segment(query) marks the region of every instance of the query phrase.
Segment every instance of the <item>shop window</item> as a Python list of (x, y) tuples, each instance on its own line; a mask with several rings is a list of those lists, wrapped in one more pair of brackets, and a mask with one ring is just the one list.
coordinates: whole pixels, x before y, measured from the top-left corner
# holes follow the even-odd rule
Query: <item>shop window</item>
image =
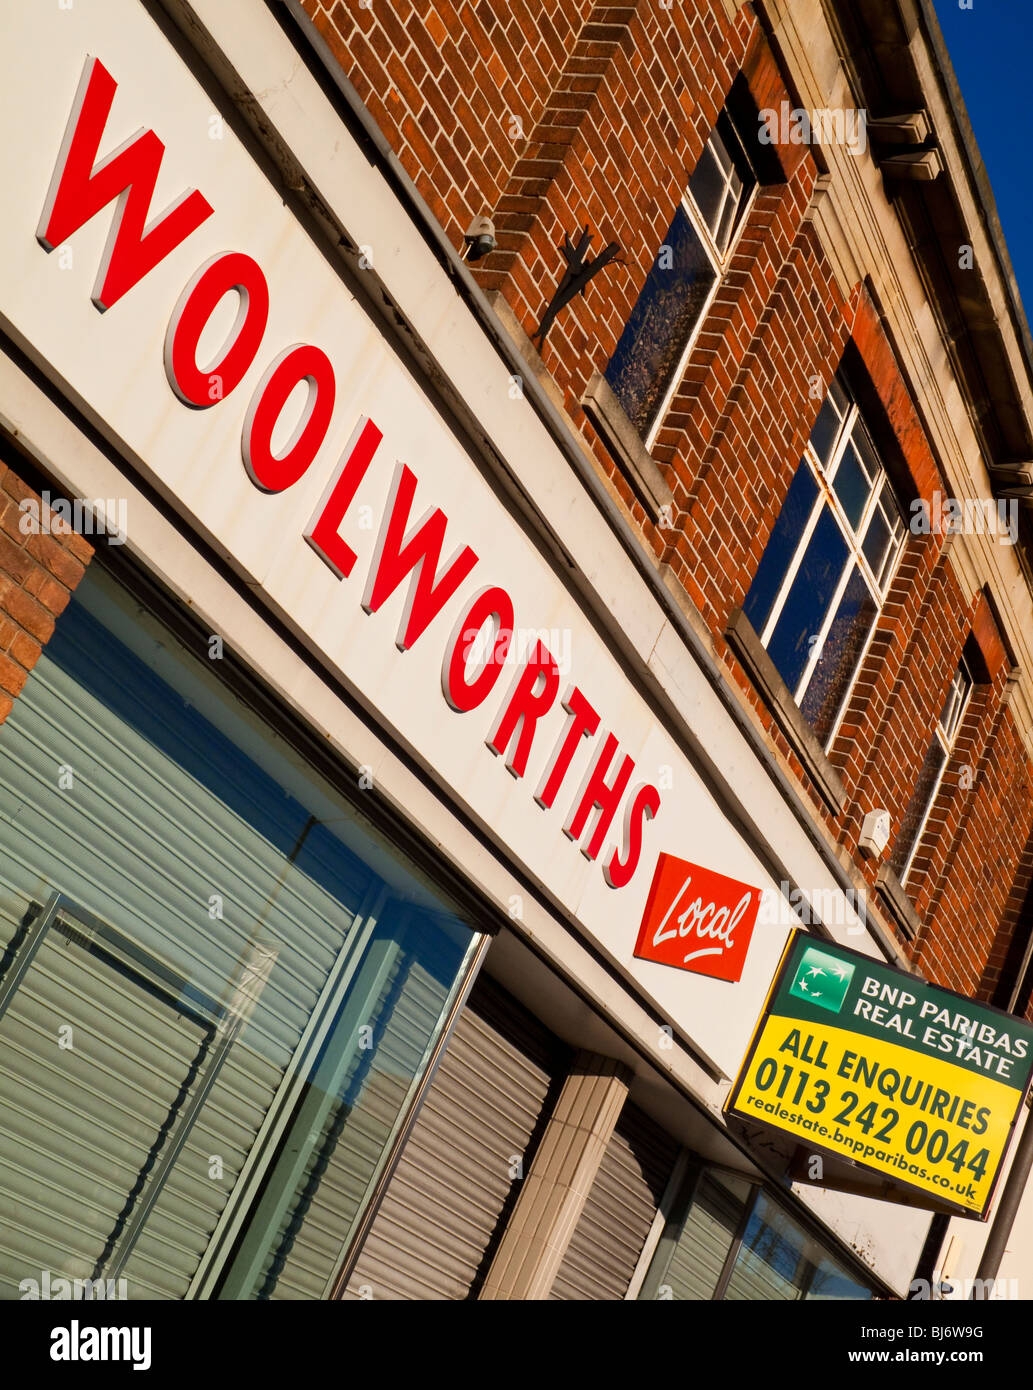
[(952, 680), (914, 791), (901, 821), (890, 863), (900, 882), (906, 884), (913, 867), (969, 702), (973, 685), (973, 678), (967, 662), (963, 658)]
[(866, 1300), (872, 1298), (872, 1288), (861, 1281), (767, 1193), (744, 1178), (714, 1169), (691, 1172), (671, 1211), (639, 1293), (639, 1298), (681, 1301), (716, 1300)]
[(605, 372), (610, 388), (648, 448), (665, 415), (684, 369), (695, 333), (715, 295), (729, 260), (758, 180), (731, 112), (724, 110), (708, 140)]
[(0, 1245), (0, 1298), (17, 1299), (23, 1279), (124, 1280), (129, 1299), (323, 1297), (331, 1287), (467, 975), (480, 938), (457, 905), (265, 720), (220, 680), (202, 635), (193, 653), (103, 570), (97, 560), (85, 577), (0, 733), (0, 1185), (0, 1208), (16, 1215)]
[(723, 1274), (743, 1223), (752, 1191), (752, 1185), (742, 1178), (714, 1170), (691, 1177), (684, 1185), (659, 1242), (639, 1295), (641, 1299), (669, 1299), (675, 1301), (713, 1300), (723, 1280)]
[(823, 748), (829, 745), (887, 593), (906, 534), (899, 503), (857, 405), (842, 377), (835, 380), (828, 392), (744, 603), (742, 611)]
[(728, 1274), (724, 1297), (728, 1301), (763, 1300), (863, 1300), (871, 1298), (871, 1289), (859, 1283), (762, 1190), (758, 1190), (745, 1230)]

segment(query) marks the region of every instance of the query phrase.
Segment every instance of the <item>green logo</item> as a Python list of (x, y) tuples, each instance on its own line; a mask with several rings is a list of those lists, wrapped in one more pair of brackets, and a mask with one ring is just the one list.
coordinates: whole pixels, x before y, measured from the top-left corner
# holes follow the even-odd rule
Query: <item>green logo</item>
[(789, 990), (791, 995), (835, 1013), (839, 1012), (843, 1004), (855, 967), (813, 946), (808, 946), (804, 952)]

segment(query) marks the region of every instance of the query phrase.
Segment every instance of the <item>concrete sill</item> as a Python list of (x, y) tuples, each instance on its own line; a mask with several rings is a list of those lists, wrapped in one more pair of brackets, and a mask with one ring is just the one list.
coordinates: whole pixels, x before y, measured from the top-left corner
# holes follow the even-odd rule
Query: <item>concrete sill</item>
[(914, 939), (920, 930), (922, 922), (911, 901), (904, 886), (895, 873), (888, 865), (882, 865), (879, 870), (876, 879), (876, 887), (887, 906), (895, 922), (909, 939)]
[(564, 395), (545, 365), (539, 353), (517, 318), (515, 313), (500, 291), (489, 291), (486, 297), (506, 331), (517, 347), (526, 366), (558, 410), (565, 413)]
[(737, 608), (731, 615), (725, 634), (760, 694), (831, 810), (838, 815), (845, 809), (848, 797), (840, 776), (826, 756), (821, 746), (741, 608)]
[(673, 505), (674, 497), (658, 466), (645, 448), (637, 432), (603, 376), (596, 371), (592, 377), (581, 399), (581, 405), (621, 470), (632, 484), (644, 505), (650, 508), (654, 519), (658, 518), (663, 507)]

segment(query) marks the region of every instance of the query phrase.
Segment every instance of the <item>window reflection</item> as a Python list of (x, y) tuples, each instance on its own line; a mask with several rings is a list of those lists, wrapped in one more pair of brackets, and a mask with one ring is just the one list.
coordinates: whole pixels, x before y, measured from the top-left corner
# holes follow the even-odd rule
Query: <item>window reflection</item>
[(893, 566), (903, 546), (905, 531), (899, 502), (844, 380), (835, 379), (826, 395), (808, 443), (743, 604), (743, 612), (824, 748), (829, 745), (888, 589)]
[(702, 153), (606, 370), (606, 379), (631, 422), (645, 440), (658, 425), (677, 380), (690, 340), (726, 268), (733, 242), (757, 181), (743, 144), (728, 113), (723, 111)]
[(676, 1201), (643, 1283), (638, 1298), (682, 1301), (721, 1300), (869, 1300), (873, 1289), (859, 1281), (764, 1190), (738, 1176), (710, 1169), (690, 1175)]
[(725, 1296), (728, 1300), (765, 1299), (797, 1300), (816, 1298), (870, 1299), (871, 1290), (851, 1279), (787, 1213), (776, 1205), (760, 1190), (729, 1279)]

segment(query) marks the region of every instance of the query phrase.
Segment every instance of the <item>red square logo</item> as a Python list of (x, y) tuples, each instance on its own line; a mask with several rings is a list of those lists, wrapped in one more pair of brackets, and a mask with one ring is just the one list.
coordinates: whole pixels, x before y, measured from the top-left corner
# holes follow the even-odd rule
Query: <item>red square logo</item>
[(634, 956), (732, 982), (740, 980), (761, 901), (761, 890), (663, 852), (659, 857), (634, 952)]

